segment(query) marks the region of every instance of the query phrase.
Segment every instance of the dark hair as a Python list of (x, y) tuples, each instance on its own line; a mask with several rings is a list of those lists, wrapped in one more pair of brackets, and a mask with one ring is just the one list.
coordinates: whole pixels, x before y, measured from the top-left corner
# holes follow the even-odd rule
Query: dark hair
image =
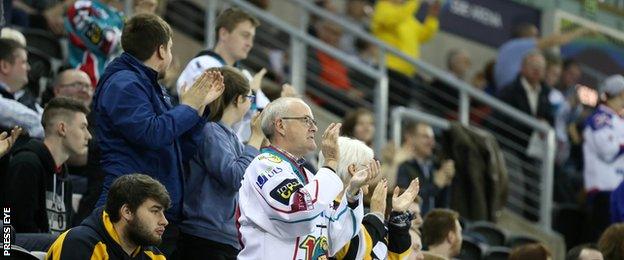
[(613, 224), (606, 229), (602, 234), (598, 242), (598, 247), (602, 253), (605, 260), (619, 260), (624, 259), (624, 223), (620, 223), (618, 224)]
[(354, 133), (355, 127), (360, 117), (366, 115), (371, 115), (374, 119), (374, 117), (373, 113), (369, 110), (361, 107), (354, 110), (349, 111), (345, 116), (343, 119), (342, 127), (341, 129), (344, 136), (352, 138), (355, 138)]
[(63, 117), (68, 120), (74, 113), (84, 113), (86, 116), (89, 112), (89, 109), (85, 105), (79, 101), (71, 98), (65, 97), (55, 97), (48, 102), (45, 106), (41, 121), (42, 124), (45, 130), (53, 124), (57, 117)]
[(419, 126), (429, 126), (429, 125), (423, 122), (413, 121), (407, 121), (404, 125), (402, 129), (402, 142), (403, 144), (406, 140), (408, 136), (412, 136), (415, 135), (417, 130)]
[(141, 61), (146, 61), (157, 51), (158, 51), (161, 45), (167, 46), (172, 36), (172, 31), (170, 27), (163, 19), (156, 15), (147, 13), (142, 13), (134, 16), (125, 23), (121, 39), (122, 46), (123, 50)]
[(217, 17), (215, 31), (216, 38), (216, 42), (220, 41), (219, 40), (219, 30), (222, 28), (226, 29), (228, 32), (232, 32), (236, 27), (239, 24), (245, 21), (251, 22), (254, 27), (259, 27), (260, 23), (258, 19), (244, 11), (237, 8), (229, 8), (225, 10)]
[(140, 174), (131, 174), (118, 177), (112, 184), (108, 193), (105, 208), (105, 210), (110, 217), (111, 222), (118, 222), (120, 219), (120, 210), (122, 206), (127, 204), (132, 213), (136, 212), (136, 209), (148, 199), (152, 199), (161, 204), (165, 209), (169, 208), (171, 201), (168, 193), (165, 187), (159, 182), (148, 175)]
[(235, 68), (228, 66), (224, 66), (225, 67), (207, 69), (210, 71), (219, 71), (223, 76), (225, 88), (222, 95), (213, 102), (209, 104), (210, 111), (209, 118), (210, 121), (219, 121), (222, 117), (225, 109), (230, 103), (235, 102), (238, 96), (247, 96), (250, 89), (249, 81)]
[(575, 59), (571, 59), (570, 57), (570, 59), (566, 59), (563, 61), (562, 70), (565, 71), (569, 69), (570, 68), (575, 66), (580, 67), (580, 64)]
[(543, 245), (539, 243), (535, 243), (531, 244), (527, 244), (513, 248), (507, 260), (522, 260), (526, 259), (537, 260), (547, 260), (551, 255), (550, 251)]
[(459, 214), (453, 210), (445, 209), (433, 209), (426, 214), (422, 227), (423, 236), (422, 237), (422, 242), (429, 246), (437, 245), (443, 242), (446, 238), (449, 232), (456, 231), (456, 221), (459, 221)]
[(581, 252), (585, 249), (589, 249), (598, 250), (595, 244), (590, 244), (589, 243), (585, 244), (579, 245), (569, 250), (566, 255), (565, 260), (579, 260), (579, 259)]
[(16, 50), (20, 49), (24, 49), (25, 51), (25, 46), (24, 46), (20, 43), (14, 40), (10, 39), (6, 39), (2, 38), (1, 40), (0, 38), (0, 60), (3, 60), (8, 62), (12, 64), (15, 62), (16, 55), (15, 54)]
[(527, 36), (531, 29), (535, 28), (536, 27), (534, 24), (527, 22), (523, 22), (518, 24), (514, 27), (514, 28), (512, 32), (512, 38), (520, 38), (527, 37)]

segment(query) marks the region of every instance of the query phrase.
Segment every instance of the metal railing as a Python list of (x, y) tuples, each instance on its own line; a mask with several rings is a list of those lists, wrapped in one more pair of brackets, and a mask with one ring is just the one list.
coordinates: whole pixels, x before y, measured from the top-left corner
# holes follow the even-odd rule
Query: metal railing
[[(304, 65), (306, 55), (304, 46), (310, 46), (326, 53), (331, 56), (336, 58), (348, 66), (372, 77), (377, 80), (376, 97), (374, 107), (376, 118), (376, 133), (374, 147), (377, 152), (380, 152), (385, 143), (388, 108), (388, 78), (385, 64), (382, 60), (377, 68), (364, 64), (355, 57), (347, 54), (307, 34), (307, 13), (301, 15), (301, 23), (299, 28), (295, 28), (272, 15), (265, 12), (253, 5), (243, 0), (226, 0), (227, 2), (240, 8), (259, 18), (262, 21), (287, 33), (291, 36), (291, 60), (292, 64), (291, 77), (291, 81), (294, 87), (298, 88), (299, 93), (304, 93), (306, 69)], [(216, 1), (209, 1), (206, 17), (209, 19), (216, 17), (217, 10), (216, 9), (217, 5)], [(207, 26), (207, 46), (213, 46), (214, 37), (209, 37), (214, 34), (212, 26)], [(307, 2), (301, 0), (300, 4), (306, 4)], [(207, 24), (215, 20), (207, 20)], [(301, 10), (310, 11), (306, 8)]]
[[(419, 71), (435, 77), (458, 91), (459, 95), (459, 104), (458, 108), (459, 120), (463, 125), (468, 125), (470, 121), (470, 103), (473, 99), (486, 105), (498, 112), (533, 129), (550, 137), (554, 132), (550, 126), (496, 99), (464, 82), (457, 79), (446, 72), (427, 63), (408, 56), (397, 49), (379, 40), (359, 27), (332, 13), (320, 8), (305, 0), (288, 0), (302, 8), (298, 9), (300, 19), (298, 28), (291, 25), (243, 0), (224, 0), (225, 2), (238, 7), (257, 17), (263, 22), (290, 35), (291, 80), (301, 93), (304, 93), (306, 74), (306, 46), (312, 47), (324, 52), (356, 70), (368, 75), (376, 81), (374, 105), (376, 124), (376, 132), (374, 146), (377, 153), (384, 146), (387, 135), (389, 84), (388, 76), (386, 71), (385, 56), (391, 54), (400, 57), (419, 69)], [(374, 67), (361, 62), (354, 57), (307, 34), (308, 19), (311, 14), (339, 25), (344, 31), (379, 47), (380, 51), (379, 64)], [(549, 141), (545, 143), (546, 157), (541, 159), (540, 175), (542, 179), (539, 184), (542, 188), (540, 195), (539, 217), (541, 226), (550, 229), (550, 210), (552, 203), (552, 184), (555, 144)], [(217, 10), (217, 1), (208, 1), (208, 8), (206, 14), (206, 23), (211, 24), (216, 16)], [(214, 26), (206, 26), (207, 34), (206, 40), (207, 46), (212, 46), (214, 39)]]
[[(541, 173), (538, 180), (530, 179), (524, 173), (526, 169), (522, 169), (515, 171), (509, 169), (508, 174), (510, 178), (509, 187), (509, 198), (507, 202), (508, 207), (515, 209), (521, 213), (527, 209), (532, 213), (539, 217), (539, 225), (546, 230), (550, 230), (551, 226), (553, 178), (552, 166), (550, 166), (546, 163), (542, 163), (541, 169), (527, 169), (537, 173)], [(437, 128), (444, 129), (450, 129), (450, 121), (418, 110), (401, 107), (395, 107), (391, 113), (391, 130), (393, 142), (397, 148), (401, 145), (402, 129), (402, 122), (407, 119), (425, 123)], [(555, 137), (554, 130), (549, 129), (544, 132), (537, 130), (545, 136), (545, 142), (542, 143), (545, 155), (543, 162), (554, 161), (555, 151)], [(510, 153), (503, 152), (504, 157), (508, 165), (516, 165), (525, 163)], [(535, 209), (526, 206), (526, 198), (535, 202), (539, 206)], [(537, 194), (536, 193), (525, 189), (527, 185), (539, 187)]]

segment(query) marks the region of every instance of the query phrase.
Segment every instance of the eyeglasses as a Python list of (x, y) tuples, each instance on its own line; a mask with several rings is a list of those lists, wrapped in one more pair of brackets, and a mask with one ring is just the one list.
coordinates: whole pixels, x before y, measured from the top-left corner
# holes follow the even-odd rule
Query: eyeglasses
[(245, 96), (252, 102), (250, 103), (255, 103), (256, 97), (256, 95), (252, 94)]
[(317, 122), (312, 118), (309, 116), (302, 116), (300, 117), (283, 117), (280, 119), (287, 120), (303, 120), (304, 124), (305, 122), (309, 128), (318, 126), (317, 125)]
[(63, 84), (59, 85), (62, 87), (66, 87), (79, 89), (83, 89), (88, 91), (92, 90), (92, 88), (91, 84), (89, 84), (81, 82), (71, 82), (73, 83)]

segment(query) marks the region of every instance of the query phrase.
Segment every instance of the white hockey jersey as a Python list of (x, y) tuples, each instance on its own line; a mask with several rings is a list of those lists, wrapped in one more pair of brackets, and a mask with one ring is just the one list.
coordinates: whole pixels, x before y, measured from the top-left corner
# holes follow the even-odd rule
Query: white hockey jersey
[(239, 193), (239, 202), (240, 216), (238, 221), (243, 249), (238, 255), (238, 259), (292, 259), (297, 260), (326, 259), (337, 252), (359, 232), (363, 215), (362, 195), (361, 191), (356, 205), (348, 206), (347, 199), (343, 196), (342, 203), (334, 203), (334, 200), (343, 188), (342, 180), (330, 169), (322, 168), (315, 174), (306, 170), (289, 157), (272, 147), (262, 149), (261, 154), (254, 159), (246, 170)]
[[(180, 75), (176, 83), (177, 93), (181, 93), (191, 87), (197, 78), (206, 70), (212, 68), (219, 68), (225, 66), (226, 64), (222, 57), (216, 53), (211, 51), (202, 51), (199, 55), (192, 59), (186, 66)], [(243, 119), (236, 123), (232, 127), (237, 134), (238, 138), (244, 142), (248, 141), (251, 135), (251, 130), (250, 123), (254, 115), (258, 110), (266, 107), (271, 102), (260, 89), (255, 92), (256, 98), (249, 111), (245, 115)], [(238, 68), (244, 77), (251, 83), (253, 77), (250, 72), (240, 67), (237, 62), (234, 67)], [(183, 85), (186, 89), (182, 89)]]
[(624, 145), (624, 119), (618, 115), (615, 111), (604, 105), (600, 105), (592, 115), (587, 119), (583, 133), (584, 141), (583, 147), (584, 163), (584, 181), (586, 190), (613, 191), (622, 181), (624, 177)]

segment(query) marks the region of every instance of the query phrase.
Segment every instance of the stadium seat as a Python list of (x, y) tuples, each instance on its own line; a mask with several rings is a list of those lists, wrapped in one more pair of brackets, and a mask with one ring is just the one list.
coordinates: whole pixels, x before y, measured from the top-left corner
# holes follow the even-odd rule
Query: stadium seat
[(27, 42), (27, 46), (35, 49), (41, 52), (46, 54), (50, 57), (60, 60), (64, 60), (63, 50), (58, 38), (52, 33), (48, 31), (37, 29), (28, 28), (24, 28), (20, 30), (24, 35)]
[(481, 234), (485, 238), (487, 242), (488, 246), (503, 246), (505, 243), (505, 236), (504, 232), (492, 223), (486, 222), (474, 222), (468, 230), (469, 232), (473, 232)]
[(485, 254), (483, 258), (483, 260), (507, 260), (511, 250), (509, 249), (511, 248), (494, 246), (494, 247), (489, 247)]
[(458, 259), (467, 260), (481, 260), (483, 256), (484, 249), (483, 248), (478, 241), (475, 240), (470, 237), (464, 237), (462, 244), (462, 247)]
[(538, 243), (540, 242), (536, 239), (532, 237), (520, 235), (515, 235), (517, 236), (510, 236), (505, 243), (507, 247), (511, 248), (515, 248), (515, 247), (524, 245), (527, 244)]

